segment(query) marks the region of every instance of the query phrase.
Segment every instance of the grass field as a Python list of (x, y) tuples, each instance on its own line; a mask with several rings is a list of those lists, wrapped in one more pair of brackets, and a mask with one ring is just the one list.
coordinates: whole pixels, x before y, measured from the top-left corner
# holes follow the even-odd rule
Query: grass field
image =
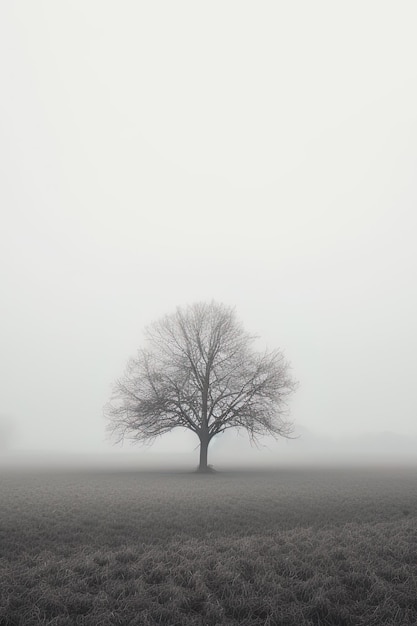
[(0, 476), (0, 626), (47, 624), (56, 626), (83, 625), (289, 625), (417, 625), (417, 469), (393, 469), (388, 470), (284, 469), (274, 472), (219, 472), (208, 476), (188, 473), (62, 472), (15, 473), (4, 471)]

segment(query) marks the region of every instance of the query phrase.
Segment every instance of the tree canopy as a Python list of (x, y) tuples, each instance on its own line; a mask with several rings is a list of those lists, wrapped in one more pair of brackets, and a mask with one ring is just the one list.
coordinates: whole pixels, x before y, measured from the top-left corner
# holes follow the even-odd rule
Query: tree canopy
[(296, 388), (296, 381), (291, 377), (289, 364), (280, 350), (258, 352), (252, 348), (256, 338), (245, 331), (235, 315), (234, 309), (215, 302), (194, 304), (162, 318), (148, 327), (145, 332), (146, 342), (135, 358), (129, 359), (124, 375), (115, 383), (112, 397), (105, 410), (110, 431), (120, 440), (151, 441), (177, 427), (189, 429), (200, 439), (200, 471), (208, 471), (207, 457), (209, 442), (217, 435), (230, 428), (245, 429), (253, 441), (262, 435), (289, 437), (292, 431), (292, 423), (287, 420), (287, 400)]

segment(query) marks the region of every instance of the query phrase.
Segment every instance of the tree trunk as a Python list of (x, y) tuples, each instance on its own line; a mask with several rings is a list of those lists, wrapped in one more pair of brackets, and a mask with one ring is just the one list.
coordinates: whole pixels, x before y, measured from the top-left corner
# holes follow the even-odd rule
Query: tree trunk
[(201, 438), (200, 436), (200, 461), (198, 471), (201, 472), (208, 472), (209, 468), (207, 463), (208, 453), (209, 438), (207, 437), (202, 436)]

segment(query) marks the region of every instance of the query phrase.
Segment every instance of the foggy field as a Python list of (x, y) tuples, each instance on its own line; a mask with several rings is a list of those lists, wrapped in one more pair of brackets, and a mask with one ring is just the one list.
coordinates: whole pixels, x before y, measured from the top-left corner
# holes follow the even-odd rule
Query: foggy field
[(417, 470), (282, 470), (275, 472), (220, 472), (212, 475), (155, 473), (40, 472), (36, 474), (5, 472), (1, 475), (0, 552), (0, 626), (47, 624), (57, 626), (74, 624), (99, 625), (136, 624), (205, 625), (226, 624), (346, 625), (417, 624)]

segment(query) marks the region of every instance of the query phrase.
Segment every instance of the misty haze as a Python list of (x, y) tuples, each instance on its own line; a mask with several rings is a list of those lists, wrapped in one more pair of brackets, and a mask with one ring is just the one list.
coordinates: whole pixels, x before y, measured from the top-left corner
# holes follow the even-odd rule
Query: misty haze
[(417, 8), (413, 2), (236, 2), (137, 2), (22, 0), (0, 6), (1, 311), (0, 338), (0, 626), (140, 625), (229, 626), (369, 626), (416, 625), (417, 532), (416, 253)]

